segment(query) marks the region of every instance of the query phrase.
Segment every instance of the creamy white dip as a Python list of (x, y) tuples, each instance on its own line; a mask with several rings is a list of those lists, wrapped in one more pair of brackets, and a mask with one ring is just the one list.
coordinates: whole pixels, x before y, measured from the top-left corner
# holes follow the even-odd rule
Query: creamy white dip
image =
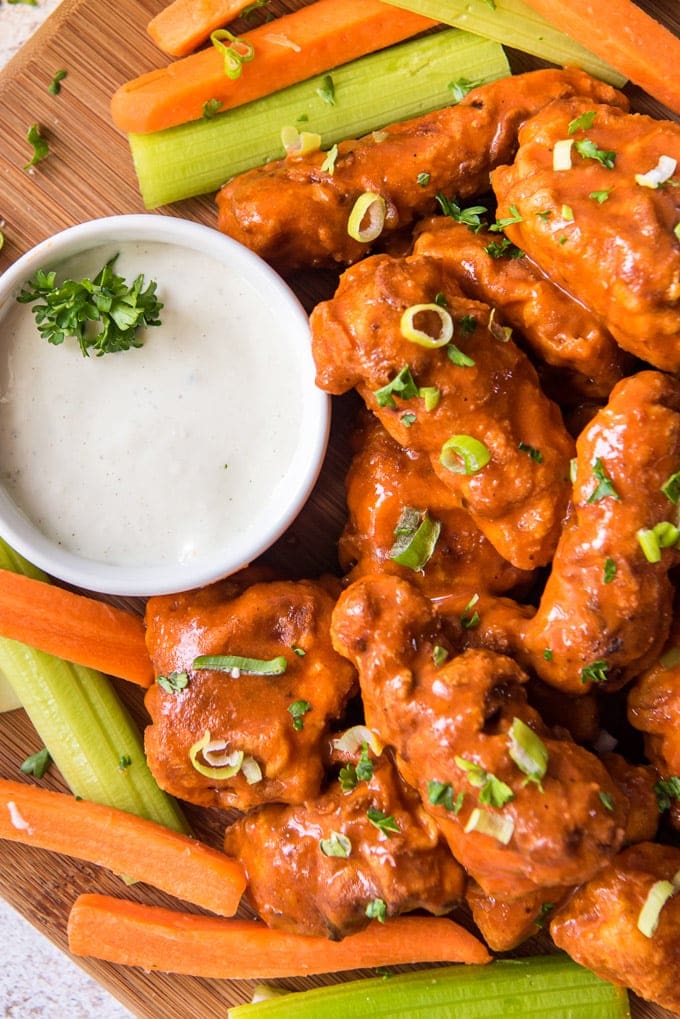
[(141, 330), (142, 348), (85, 358), (74, 338), (54, 347), (38, 335), (31, 306), (11, 302), (0, 325), (0, 479), (17, 505), (43, 533), (65, 549), (84, 558), (119, 565), (183, 563), (212, 554), (262, 527), (262, 518), (276, 506), (277, 492), (292, 464), (301, 426), (302, 386), (299, 366), (282, 337), (287, 327), (268, 306), (267, 295), (211, 257), (192, 249), (161, 242), (125, 242), (96, 248), (57, 266), (58, 279), (92, 276), (118, 251), (115, 268), (130, 284), (138, 273), (158, 283), (162, 325)]

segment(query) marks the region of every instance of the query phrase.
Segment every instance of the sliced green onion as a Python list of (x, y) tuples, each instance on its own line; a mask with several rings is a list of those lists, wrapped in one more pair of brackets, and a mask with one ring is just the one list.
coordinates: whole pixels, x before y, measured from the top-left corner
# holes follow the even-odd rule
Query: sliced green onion
[(385, 922), (387, 915), (387, 906), (384, 900), (380, 898), (375, 898), (368, 903), (365, 910), (365, 913), (368, 918), (376, 920), (381, 923)]
[(558, 172), (571, 169), (572, 165), (572, 157), (571, 152), (574, 142), (573, 138), (561, 139), (556, 142), (553, 148), (553, 170)]
[[(229, 779), (237, 774), (241, 768), (244, 757), (243, 751), (233, 751), (229, 754), (225, 753), (228, 743), (223, 740), (212, 740), (209, 730), (206, 730), (203, 737), (192, 745), (189, 751), (189, 758), (194, 769), (203, 776), (219, 780)], [(200, 754), (203, 760), (199, 759)]]
[(294, 125), (285, 125), (281, 130), (281, 140), (284, 148), (287, 155), (293, 156), (301, 156), (319, 150), (321, 145), (321, 137), (318, 133), (304, 131), (300, 132)]
[(207, 655), (197, 657), (193, 662), (193, 669), (206, 669), (229, 672), (236, 679), (241, 673), (256, 675), (279, 675), (285, 673), (288, 665), (285, 656), (278, 656), (269, 660), (264, 660), (234, 655)]
[(661, 911), (666, 902), (680, 890), (680, 871), (678, 871), (672, 880), (658, 880), (650, 888), (637, 920), (637, 927), (646, 937), (651, 938), (655, 932), (659, 922)]
[[(403, 313), (400, 320), (400, 330), (403, 337), (408, 341), (430, 349), (434, 349), (444, 346), (451, 340), (454, 330), (453, 320), (448, 310), (436, 303), (423, 303), (410, 306)], [(439, 319), (439, 332), (436, 336), (416, 326), (416, 317), (433, 314)]]
[(541, 780), (546, 774), (548, 759), (548, 751), (544, 743), (531, 727), (516, 716), (508, 732), (509, 755), (518, 767), (526, 776), (526, 782), (534, 782), (541, 788)]
[(229, 1019), (361, 1019), (392, 1019), (396, 1016), (423, 1019), (530, 1019), (583, 1019), (631, 1019), (627, 989), (609, 983), (570, 959), (565, 953), (518, 959), (499, 959), (488, 965), (453, 965), (393, 974), (388, 981), (381, 977), (359, 979), (289, 994), (278, 1000), (265, 1001), (261, 1006), (249, 1004), (229, 1008)]
[(439, 667), (447, 661), (449, 657), (449, 653), (447, 649), (440, 645), (436, 645), (433, 650), (433, 660), (435, 665)]
[(639, 529), (636, 533), (637, 540), (648, 562), (657, 564), (661, 559), (661, 552), (663, 548), (677, 547), (680, 540), (680, 529), (668, 521), (661, 521), (652, 528), (644, 529)]
[(464, 829), (465, 833), (475, 831), (492, 837), (504, 845), (510, 843), (514, 830), (514, 821), (509, 815), (499, 814), (493, 814), (476, 807), (472, 811)]
[(570, 205), (563, 204), (561, 207), (561, 216), (563, 220), (568, 221), (574, 221), (574, 215), (573, 210)]
[(396, 408), (396, 404), (394, 398), (395, 394), (404, 400), (419, 396), (419, 392), (412, 375), (409, 366), (405, 365), (395, 377), (384, 386), (373, 392), (379, 406), (384, 407)]
[(446, 347), (447, 358), (455, 365), (461, 367), (472, 367), (475, 365), (475, 361), (458, 348), (457, 346), (450, 342)]
[(489, 463), (491, 455), (487, 447), (480, 441), (469, 435), (453, 435), (441, 446), (440, 461), (445, 468), (453, 473), (468, 475), (474, 475)]
[(351, 855), (352, 847), (350, 839), (341, 832), (332, 831), (328, 838), (324, 838), (319, 841), (319, 847), (323, 855), (329, 857), (347, 858)]
[(637, 184), (644, 187), (656, 189), (669, 180), (675, 172), (677, 167), (677, 160), (672, 157), (665, 155), (661, 155), (655, 167), (644, 173), (635, 175), (635, 180)]
[(352, 754), (357, 753), (365, 743), (376, 756), (381, 756), (384, 746), (376, 733), (371, 729), (364, 725), (356, 725), (346, 730), (341, 736), (332, 740), (332, 745), (335, 750)]
[(671, 475), (661, 487), (661, 491), (672, 503), (677, 505), (680, 500), (680, 471)]
[(394, 533), (396, 539), (390, 551), (389, 555), (392, 560), (415, 571), (422, 570), (433, 554), (441, 531), (441, 522), (431, 519), (427, 511), (421, 513), (412, 507), (405, 507), (402, 511)]
[(440, 402), (441, 394), (441, 390), (436, 386), (430, 386), (426, 387), (422, 387), (418, 389), (418, 396), (424, 400), (426, 413), (434, 410)]
[(480, 765), (461, 756), (456, 756), (454, 759), (457, 766), (466, 773), (469, 783), (476, 788), (480, 788), (479, 799), (480, 803), (500, 808), (514, 798), (514, 793), (508, 785), (494, 775), (485, 771)]
[(384, 226), (386, 214), (386, 203), (382, 196), (374, 192), (364, 192), (356, 200), (348, 218), (347, 231), (350, 237), (362, 243), (368, 243), (377, 239), (382, 232)]
[(241, 76), (242, 64), (251, 61), (255, 54), (253, 45), (245, 39), (236, 36), (224, 28), (211, 32), (210, 39), (213, 46), (222, 54), (224, 61), (224, 71), (227, 77), (233, 80)]
[(259, 783), (263, 778), (262, 770), (256, 759), (249, 755), (243, 757), (241, 768), (241, 772), (248, 785), (253, 785)]

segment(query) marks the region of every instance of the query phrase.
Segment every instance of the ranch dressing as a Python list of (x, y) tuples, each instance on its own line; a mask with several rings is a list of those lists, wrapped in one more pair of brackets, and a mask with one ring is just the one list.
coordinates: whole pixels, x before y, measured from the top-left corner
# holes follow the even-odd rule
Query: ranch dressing
[(115, 269), (130, 284), (139, 272), (158, 283), (161, 325), (140, 330), (141, 348), (84, 358), (75, 338), (55, 347), (38, 335), (31, 306), (14, 303), (0, 325), (0, 469), (2, 482), (19, 507), (43, 533), (82, 558), (118, 565), (183, 563), (206, 556), (248, 536), (277, 501), (277, 491), (289, 469), (299, 437), (302, 397), (299, 367), (286, 344), (277, 342), (286, 327), (267, 306), (267, 295), (211, 257), (173, 243), (126, 242), (94, 249), (57, 266), (57, 279), (91, 277), (118, 251)]

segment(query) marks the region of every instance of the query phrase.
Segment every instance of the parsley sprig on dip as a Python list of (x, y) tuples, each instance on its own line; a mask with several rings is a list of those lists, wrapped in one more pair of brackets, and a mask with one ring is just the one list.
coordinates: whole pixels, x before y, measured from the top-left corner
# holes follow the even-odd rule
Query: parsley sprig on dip
[(32, 308), (40, 335), (52, 344), (61, 345), (67, 337), (77, 338), (84, 357), (89, 355), (90, 348), (96, 351), (96, 356), (142, 346), (137, 334), (141, 326), (160, 326), (159, 314), (163, 306), (156, 296), (157, 283), (151, 280), (146, 287), (143, 274), (138, 275), (131, 285), (114, 271), (116, 254), (102, 268), (93, 279), (67, 280), (58, 285), (56, 281), (56, 272), (39, 269), (31, 281), (26, 283), (17, 298), (20, 303), (43, 301)]

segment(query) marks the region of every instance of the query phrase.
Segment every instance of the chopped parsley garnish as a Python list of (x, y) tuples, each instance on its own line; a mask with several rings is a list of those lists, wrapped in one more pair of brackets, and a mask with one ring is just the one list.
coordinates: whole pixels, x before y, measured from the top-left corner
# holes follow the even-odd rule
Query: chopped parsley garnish
[(475, 607), (479, 600), (479, 595), (475, 594), (466, 605), (460, 617), (460, 621), (463, 628), (468, 630), (476, 628), (480, 622), (480, 617), (478, 612)]
[(52, 95), (58, 95), (61, 90), (61, 83), (67, 76), (68, 72), (64, 69), (60, 69), (55, 72), (51, 81), (48, 86), (48, 92)]
[(459, 792), (454, 800), (454, 792), (452, 784), (435, 780), (429, 780), (427, 788), (427, 792), (428, 802), (435, 806), (440, 806), (457, 815), (461, 810), (464, 798), (464, 793)]
[(605, 560), (603, 571), (603, 582), (607, 584), (611, 583), (615, 578), (617, 570), (617, 565), (614, 559), (608, 556)]
[(343, 766), (339, 773), (339, 780), (343, 792), (348, 792), (355, 788), (359, 781), (370, 781), (374, 772), (374, 766), (368, 751), (368, 744), (364, 742), (360, 757), (356, 765), (350, 762)]
[(312, 708), (311, 704), (306, 700), (300, 699), (290, 704), (287, 709), (293, 720), (293, 728), (297, 731), (301, 731), (304, 726), (304, 717)]
[(394, 395), (398, 395), (401, 399), (406, 400), (418, 396), (418, 388), (415, 383), (409, 366), (405, 365), (395, 377), (387, 384), (374, 392), (378, 405), (384, 407), (396, 408), (396, 404), (394, 399)]
[(447, 649), (437, 644), (433, 649), (433, 661), (436, 666), (441, 666), (449, 659), (449, 653)]
[(48, 769), (52, 761), (51, 756), (47, 748), (43, 748), (25, 759), (20, 766), (21, 773), (32, 775), (38, 779), (42, 778)]
[(523, 442), (519, 442), (518, 447), (519, 450), (525, 452), (533, 460), (539, 463), (543, 462), (543, 455), (540, 450), (533, 446)]
[(469, 334), (474, 333), (477, 327), (477, 318), (473, 315), (462, 315), (459, 321), (459, 329), (465, 334)]
[(596, 660), (581, 669), (580, 679), (581, 683), (591, 682), (598, 683), (606, 682), (609, 666), (606, 660)]
[(365, 910), (365, 914), (368, 918), (377, 920), (380, 924), (385, 922), (387, 915), (387, 904), (380, 898), (375, 898), (368, 903)]
[(118, 767), (121, 772), (126, 772), (132, 763), (132, 758), (128, 755), (120, 755)]
[(450, 341), (445, 348), (448, 358), (454, 365), (461, 367), (471, 367), (475, 365), (475, 361), (458, 348), (458, 347)]
[(425, 187), (429, 184), (431, 177), (430, 173), (425, 171), (418, 173), (416, 180), (421, 187)]
[(591, 128), (594, 122), (596, 115), (596, 111), (587, 111), (570, 122), (568, 126), (568, 134), (572, 135), (579, 130), (587, 130)]
[(405, 412), (400, 417), (400, 421), (405, 427), (410, 428), (417, 419), (416, 413), (410, 412)]
[(488, 227), (491, 232), (500, 232), (510, 225), (523, 222), (523, 218), (514, 204), (509, 207), (510, 216), (496, 221)]
[(179, 672), (175, 671), (166, 675), (162, 675), (157, 678), (157, 683), (166, 693), (177, 694), (188, 687), (189, 678), (186, 671)]
[(325, 103), (332, 106), (335, 105), (335, 88), (332, 76), (328, 74), (324, 76), (321, 86), (316, 89), (317, 93)]
[(464, 78), (460, 78), (455, 81), (450, 82), (448, 86), (453, 95), (454, 102), (457, 103), (461, 101), (473, 88), (477, 87), (480, 83), (479, 81), (474, 82)]
[(654, 789), (657, 799), (658, 808), (660, 812), (663, 812), (671, 807), (673, 800), (680, 800), (680, 776), (671, 776), (667, 779), (661, 779), (655, 784)]
[(143, 346), (136, 333), (140, 327), (160, 325), (159, 313), (163, 306), (156, 296), (156, 282), (152, 280), (144, 290), (144, 276), (140, 273), (131, 285), (113, 271), (117, 255), (107, 262), (94, 279), (67, 280), (58, 286), (55, 272), (38, 269), (32, 280), (26, 283), (17, 298), (20, 303), (39, 302), (32, 309), (40, 335), (54, 345), (62, 344), (67, 337), (76, 337), (84, 356), (89, 356), (89, 351), (94, 350), (97, 356)]
[(586, 501), (590, 504), (597, 502), (607, 497), (620, 500), (620, 496), (616, 490), (611, 478), (607, 474), (601, 459), (596, 457), (593, 466), (593, 475), (598, 483), (596, 487)]
[(24, 171), (36, 165), (43, 160), (49, 155), (49, 146), (48, 142), (41, 134), (39, 124), (36, 122), (31, 125), (28, 130), (26, 135), (26, 139), (33, 148), (33, 153), (31, 158), (24, 167)]
[(484, 220), (481, 217), (488, 212), (488, 208), (481, 206), (472, 206), (467, 208), (463, 208), (452, 199), (447, 198), (441, 194), (437, 194), (436, 199), (441, 209), (443, 214), (468, 227), (472, 232), (477, 233), (486, 225)]
[(397, 833), (401, 830), (393, 815), (388, 815), (384, 813), (376, 808), (370, 807), (367, 812), (367, 817), (370, 822), (383, 833), (389, 836), (394, 833)]
[(553, 651), (547, 647), (543, 652), (543, 657), (545, 661), (550, 662), (553, 660)]
[(479, 789), (479, 802), (488, 805), (500, 808), (513, 799), (514, 794), (511, 788), (505, 783), (492, 774), (488, 773), (479, 765), (460, 756), (455, 756), (455, 762), (459, 768), (465, 772), (471, 785)]
[(600, 149), (590, 138), (574, 141), (574, 147), (579, 154), (586, 159), (592, 159), (600, 163), (603, 167), (611, 169), (615, 166), (616, 155), (615, 151)]
[(484, 247), (484, 251), (491, 257), (497, 260), (503, 258), (519, 259), (524, 255), (523, 251), (509, 240), (509, 238), (505, 237), (498, 241), (492, 241)]
[(291, 649), (295, 655), (299, 657), (303, 657), (306, 655), (306, 651), (301, 647), (294, 644), (291, 645)]
[(608, 200), (610, 194), (613, 189), (603, 189), (594, 191), (589, 194), (589, 198), (595, 201), (599, 204), (602, 204)]
[(541, 906), (539, 915), (535, 918), (535, 925), (539, 928), (543, 928), (549, 915), (554, 908), (555, 903), (549, 902), (544, 902)]
[(613, 811), (614, 807), (613, 800), (611, 794), (603, 790), (599, 790), (599, 796), (600, 800), (608, 811)]

